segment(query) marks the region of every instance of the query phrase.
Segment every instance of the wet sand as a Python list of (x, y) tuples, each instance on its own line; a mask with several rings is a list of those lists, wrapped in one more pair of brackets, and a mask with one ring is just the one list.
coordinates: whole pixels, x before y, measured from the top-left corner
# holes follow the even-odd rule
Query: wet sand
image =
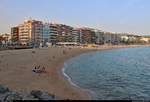
[[(28, 93), (32, 90), (38, 90), (45, 91), (56, 96), (60, 99), (62, 100), (66, 99), (77, 100), (86, 100), (90, 99), (87, 93), (74, 87), (66, 80), (64, 78), (62, 75), (61, 70), (63, 67), (65, 61), (71, 58), (81, 54), (83, 53), (87, 53), (93, 51), (97, 51), (115, 49), (120, 48), (139, 47), (139, 45), (135, 46), (102, 46), (98, 49), (76, 48), (69, 49), (71, 48), (60, 48), (56, 47), (50, 48), (34, 49), (18, 50), (12, 50), (0, 51), (0, 84), (10, 88), (11, 89), (15, 91), (21, 92)], [(39, 65), (46, 68), (47, 73), (37, 74), (33, 72), (32, 71), (36, 65), (37, 66)]]

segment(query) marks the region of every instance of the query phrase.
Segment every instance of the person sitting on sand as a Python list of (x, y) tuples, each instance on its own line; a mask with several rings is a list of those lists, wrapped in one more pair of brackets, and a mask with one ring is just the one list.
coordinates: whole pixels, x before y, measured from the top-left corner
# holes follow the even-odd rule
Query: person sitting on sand
[(32, 71), (36, 73), (38, 72), (38, 69), (40, 69), (40, 65), (37, 67), (36, 65)]
[(45, 72), (45, 68), (44, 66), (41, 70), (40, 67), (40, 66), (36, 67), (32, 70), (32, 71), (36, 73), (45, 73), (46, 71)]
[(34, 68), (39, 69), (40, 69), (40, 65), (37, 67)]

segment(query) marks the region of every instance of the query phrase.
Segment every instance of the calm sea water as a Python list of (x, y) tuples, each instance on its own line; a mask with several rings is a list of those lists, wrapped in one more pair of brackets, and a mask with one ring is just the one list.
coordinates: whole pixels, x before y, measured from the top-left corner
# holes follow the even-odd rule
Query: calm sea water
[(71, 81), (73, 85), (77, 85), (81, 88), (86, 89), (93, 93), (91, 93), (91, 95), (94, 99), (103, 100), (130, 100), (128, 99), (137, 100), (150, 100), (150, 48), (146, 47), (144, 48), (132, 48), (107, 51), (88, 53), (90, 54), (84, 54), (74, 58), (66, 62), (64, 68), (65, 76), (69, 76), (69, 80)]

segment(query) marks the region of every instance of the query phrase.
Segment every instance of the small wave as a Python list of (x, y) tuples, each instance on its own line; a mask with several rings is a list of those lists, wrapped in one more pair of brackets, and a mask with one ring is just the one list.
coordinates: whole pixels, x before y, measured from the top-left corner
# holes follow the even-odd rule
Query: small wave
[(94, 96), (97, 94), (95, 92), (88, 89), (84, 89), (80, 87), (74, 83), (73, 82), (71, 78), (71, 77), (68, 76), (65, 72), (67, 64), (68, 63), (64, 63), (64, 67), (62, 69), (62, 73), (65, 78), (69, 81), (69, 83), (75, 87), (80, 89), (88, 93), (89, 97), (92, 99), (94, 99)]
[(72, 85), (79, 88), (79, 86), (78, 86), (72, 82), (71, 77), (70, 77), (65, 73), (65, 69), (67, 68), (63, 67), (62, 70), (62, 72), (64, 76), (71, 84)]

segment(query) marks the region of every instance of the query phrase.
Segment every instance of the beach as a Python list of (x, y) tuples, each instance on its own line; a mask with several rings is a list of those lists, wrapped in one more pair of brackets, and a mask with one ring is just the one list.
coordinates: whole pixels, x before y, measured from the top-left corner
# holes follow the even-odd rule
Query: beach
[[(97, 49), (91, 48), (90, 49), (86, 48), (66, 48), (56, 47), (48, 48), (34, 49), (16, 50), (12, 50), (0, 51), (0, 84), (10, 88), (11, 89), (18, 92), (28, 93), (32, 90), (38, 90), (45, 91), (58, 97), (59, 99), (64, 100), (68, 99), (73, 100), (89, 100), (90, 98), (88, 94), (81, 90), (71, 85), (63, 76), (61, 72), (62, 69), (65, 61), (70, 59), (81, 54), (90, 52), (94, 51), (98, 51), (114, 49), (121, 48), (131, 48), (144, 46), (146, 45), (129, 45), (127, 46), (121, 45), (119, 46), (103, 46)], [(39, 74), (33, 72), (34, 67), (39, 65), (43, 67), (44, 66), (45, 68), (47, 73), (43, 73)]]

